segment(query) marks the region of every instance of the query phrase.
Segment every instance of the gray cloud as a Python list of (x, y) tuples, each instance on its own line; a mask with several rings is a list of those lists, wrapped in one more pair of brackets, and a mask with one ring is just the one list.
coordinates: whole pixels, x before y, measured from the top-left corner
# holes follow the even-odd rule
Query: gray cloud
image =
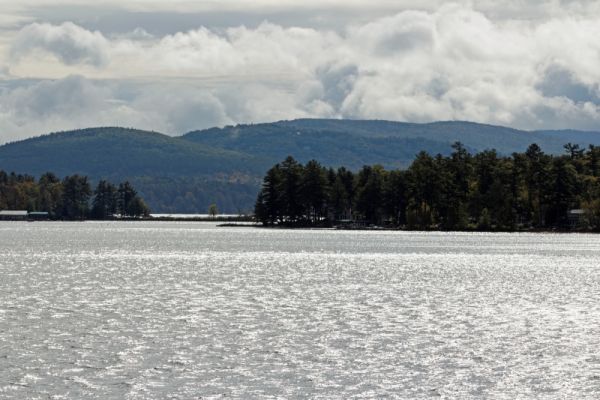
[(558, 66), (551, 65), (544, 73), (542, 81), (536, 86), (545, 97), (563, 97), (576, 103), (589, 102), (600, 104), (600, 99), (598, 96), (598, 84), (593, 86), (589, 86), (577, 81), (571, 72)]
[(36, 51), (44, 51), (53, 54), (66, 64), (71, 65), (81, 63), (87, 63), (99, 67), (107, 63), (108, 40), (100, 33), (88, 31), (70, 22), (66, 22), (57, 26), (44, 23), (33, 23), (23, 28), (16, 37), (11, 48), (11, 56), (17, 59)]
[(20, 87), (5, 95), (6, 99), (1, 103), (19, 113), (19, 123), (24, 124), (31, 119), (43, 119), (61, 115), (66, 116), (71, 115), (76, 116), (91, 111), (96, 111), (103, 107), (103, 103), (109, 96), (108, 90), (98, 86), (80, 76), (71, 76), (58, 81), (42, 81), (34, 85), (24, 87)]
[(381, 56), (385, 57), (413, 50), (426, 51), (431, 49), (434, 43), (435, 26), (432, 22), (432, 15), (424, 12), (406, 11), (391, 17), (387, 17), (367, 24), (357, 29), (352, 33), (355, 39), (364, 47), (372, 50)]
[(344, 64), (340, 65), (335, 64), (318, 67), (316, 71), (316, 77), (322, 86), (322, 93), (321, 97), (323, 101), (331, 105), (338, 113), (344, 101), (354, 90), (354, 85), (359, 76), (360, 72), (357, 65), (351, 64)]
[(140, 82), (121, 80), (91, 80), (81, 76), (69, 76), (59, 80), (29, 80), (5, 82), (0, 88), (0, 143), (21, 138), (59, 130), (74, 129), (95, 126), (121, 126), (160, 131), (172, 135), (178, 135), (192, 130), (244, 122), (256, 122), (313, 116), (333, 116), (331, 107), (320, 99), (322, 93), (317, 82), (291, 87), (292, 92), (259, 83), (244, 83), (220, 85), (211, 89), (204, 88), (202, 82), (193, 83), (176, 81)]
[[(433, 0), (407, 10), (362, 21), (360, 17), (349, 19), (341, 29), (290, 26), (270, 22), (221, 28), (200, 27), (170, 34), (150, 34), (141, 28), (125, 32), (97, 32), (71, 23), (26, 25), (11, 42), (12, 53), (0, 99), (0, 140), (53, 130), (96, 125), (125, 125), (177, 134), (207, 126), (307, 117), (376, 118), (419, 122), (456, 119), (507, 125), (525, 129), (568, 128), (600, 129), (600, 42), (600, 8), (589, 2), (547, 1), (543, 14), (534, 2), (508, 1), (506, 13), (492, 2), (478, 2), (477, 7), (461, 2), (444, 6)], [(526, 19), (513, 17), (519, 3), (523, 3)], [(39, 80), (25, 82), (17, 77), (36, 76)], [(393, 2), (385, 2), (378, 10), (389, 10)], [(562, 16), (557, 10), (570, 11)], [(82, 76), (68, 76), (74, 72)]]
[(0, 63), (0, 80), (3, 79), (9, 79), (11, 74), (10, 75), (10, 70), (8, 66), (9, 65), (1, 65)]

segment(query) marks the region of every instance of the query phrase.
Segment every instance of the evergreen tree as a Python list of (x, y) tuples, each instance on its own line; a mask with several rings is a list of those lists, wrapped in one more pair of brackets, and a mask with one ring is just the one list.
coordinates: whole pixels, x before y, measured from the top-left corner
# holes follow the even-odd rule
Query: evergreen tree
[(124, 216), (133, 216), (131, 208), (132, 202), (136, 197), (137, 193), (131, 184), (127, 181), (120, 184), (118, 188), (117, 193), (116, 210), (119, 215)]
[(150, 210), (143, 200), (138, 196), (137, 192), (130, 183), (127, 181), (120, 184), (117, 191), (116, 202), (116, 211), (119, 215), (127, 217), (134, 217), (147, 216), (150, 214)]
[(86, 218), (89, 212), (89, 202), (92, 192), (87, 177), (78, 175), (73, 175), (64, 178), (62, 186), (63, 186), (62, 209), (62, 218), (73, 220), (82, 220)]
[(586, 159), (588, 160), (588, 165), (587, 174), (591, 175), (594, 177), (600, 177), (600, 147), (598, 146), (590, 145), (588, 151), (586, 155)]
[(575, 203), (577, 188), (577, 180), (576, 171), (573, 165), (561, 158), (557, 158), (553, 160), (552, 171), (553, 190), (551, 192), (549, 206), (546, 215), (546, 219), (548, 226), (553, 226), (564, 227), (568, 225), (567, 215), (569, 211)]
[(304, 213), (311, 223), (316, 223), (323, 217), (326, 201), (328, 188), (326, 171), (323, 168), (317, 161), (311, 159), (305, 166), (302, 172), (300, 187), (300, 201), (305, 207)]
[(585, 150), (580, 148), (581, 147), (577, 144), (567, 143), (564, 147), (571, 160), (574, 160), (582, 157), (584, 153)]
[(444, 192), (442, 193), (443, 199), (438, 207), (442, 215), (442, 224), (445, 229), (465, 229), (468, 225), (468, 203), (472, 170), (471, 160), (471, 156), (461, 142), (457, 142), (452, 145), (454, 151), (446, 162), (441, 162), (442, 167), (440, 169), (442, 173), (440, 176), (445, 178), (443, 184)]
[(408, 205), (408, 174), (404, 171), (397, 171), (391, 171), (387, 174), (387, 178), (384, 183), (383, 193), (385, 214), (389, 217), (396, 226), (406, 225), (406, 209)]
[(132, 217), (148, 217), (150, 214), (150, 209), (144, 201), (140, 196), (136, 195), (130, 202), (128, 205), (128, 215)]
[(352, 218), (355, 195), (355, 189), (354, 185), (355, 177), (352, 172), (341, 166), (336, 172), (336, 177), (334, 185), (331, 190), (336, 192), (336, 206), (334, 214), (336, 215), (336, 219), (350, 219)]
[(600, 151), (593, 146), (583, 154), (576, 145), (568, 146), (569, 154), (561, 156), (545, 155), (535, 143), (523, 153), (516, 153), (509, 157), (501, 157), (493, 150), (487, 150), (472, 156), (460, 143), (456, 143), (450, 156), (431, 156), (425, 152), (420, 152), (406, 171), (387, 171), (381, 166), (364, 166), (356, 175), (344, 168), (326, 170), (315, 160), (303, 166), (290, 157), (267, 172), (256, 203), (256, 218), (265, 224), (320, 224), (325, 216), (337, 220), (353, 218), (364, 220), (372, 224), (388, 223), (394, 226), (406, 226), (412, 229), (490, 229), (511, 230), (523, 228), (569, 228), (568, 214), (570, 209), (581, 207), (586, 210), (589, 226), (600, 230), (600, 179), (597, 175), (600, 164)]
[(433, 158), (426, 152), (420, 152), (409, 168), (408, 170), (409, 190), (409, 198), (407, 214), (407, 223), (412, 228), (429, 229), (435, 224), (437, 219), (435, 207), (439, 202), (441, 190), (440, 174)]
[(527, 169), (527, 179), (528, 207), (531, 215), (531, 219), (534, 225), (539, 227), (543, 227), (545, 223), (544, 219), (546, 208), (546, 189), (549, 179), (549, 160), (537, 144), (530, 145), (525, 154), (528, 160)]
[(61, 199), (63, 195), (63, 187), (60, 179), (50, 172), (49, 172), (42, 175), (38, 180), (39, 192), (39, 198), (37, 210), (39, 211), (48, 212), (50, 218), (59, 218), (61, 215)]
[(296, 224), (304, 217), (303, 213), (304, 207), (301, 201), (301, 180), (303, 172), (303, 167), (293, 157), (289, 156), (280, 164), (281, 178), (280, 186), (278, 189), (280, 201), (281, 215), (288, 224)]
[(255, 215), (258, 221), (259, 221), (266, 225), (272, 225), (283, 220), (282, 214), (281, 197), (279, 191), (282, 186), (282, 176), (280, 166), (281, 165), (277, 164), (270, 169), (264, 177), (263, 184), (255, 205)]
[(381, 222), (383, 205), (383, 185), (385, 172), (382, 166), (377, 165), (373, 167), (369, 166), (364, 166), (359, 172), (357, 176), (357, 188), (356, 211), (367, 221), (372, 224), (377, 224)]
[(112, 184), (102, 179), (98, 184), (94, 192), (94, 198), (92, 204), (92, 209), (91, 214), (93, 218), (100, 219), (104, 219), (111, 218), (117, 211), (117, 188)]

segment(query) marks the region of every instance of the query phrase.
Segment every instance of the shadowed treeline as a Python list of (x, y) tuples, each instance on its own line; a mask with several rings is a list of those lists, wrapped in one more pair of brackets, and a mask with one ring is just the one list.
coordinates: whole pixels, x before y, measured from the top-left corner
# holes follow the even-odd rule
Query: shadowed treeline
[(327, 226), (343, 220), (369, 224), (412, 229), (484, 230), (566, 229), (571, 228), (600, 230), (600, 147), (591, 146), (586, 150), (572, 144), (565, 145), (566, 155), (556, 156), (543, 153), (538, 145), (532, 143), (524, 153), (514, 153), (509, 157), (499, 156), (494, 149), (471, 155), (462, 144), (458, 142), (453, 145), (453, 152), (447, 157), (420, 152), (407, 170), (386, 170), (379, 165), (365, 166), (356, 173), (342, 167), (336, 170), (324, 168), (314, 159), (303, 166), (291, 157), (269, 169), (256, 202), (255, 211), (257, 219), (266, 225), (305, 226)]
[(96, 219), (109, 219), (117, 215), (124, 217), (136, 217), (149, 215), (149, 209), (142, 198), (138, 196), (136, 191), (129, 182), (121, 183), (118, 187), (104, 180), (100, 181), (93, 192), (86, 176), (74, 175), (68, 176), (61, 180), (52, 173), (45, 173), (37, 181), (31, 176), (12, 173), (8, 174), (0, 169), (0, 210), (20, 210), (48, 212), (51, 219), (80, 220), (89, 218)]

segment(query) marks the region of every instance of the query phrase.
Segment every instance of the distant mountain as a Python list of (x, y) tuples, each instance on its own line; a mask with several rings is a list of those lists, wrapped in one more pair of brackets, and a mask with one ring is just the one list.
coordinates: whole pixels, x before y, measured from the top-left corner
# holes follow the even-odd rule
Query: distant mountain
[(38, 174), (51, 170), (60, 175), (78, 173), (93, 176), (122, 176), (126, 174), (135, 176), (159, 173), (164, 176), (210, 176), (223, 172), (246, 171), (253, 173), (261, 172), (263, 167), (256, 158), (242, 153), (212, 147), (199, 143), (193, 143), (159, 133), (123, 128), (92, 128), (75, 131), (55, 133), (0, 146), (0, 165), (8, 165), (15, 170)]
[(424, 150), (434, 153), (447, 153), (451, 150), (450, 143), (420, 138), (388, 137), (359, 135), (348, 132), (331, 130), (316, 130), (276, 124), (243, 125), (220, 129), (216, 128), (188, 133), (182, 138), (195, 143), (238, 151), (279, 162), (289, 154), (303, 162), (315, 159), (328, 166), (338, 167), (342, 165), (354, 169), (360, 168), (364, 165), (378, 163), (397, 168), (407, 166), (419, 151)]
[(36, 175), (51, 171), (60, 176), (78, 173), (88, 176), (95, 181), (102, 178), (117, 182), (130, 180), (154, 211), (165, 212), (183, 211), (188, 212), (206, 212), (209, 203), (217, 202), (227, 211), (247, 210), (254, 200), (261, 175), (270, 162), (248, 155), (195, 143), (153, 132), (119, 128), (95, 128), (75, 131), (56, 133), (0, 146), (0, 169)]
[(474, 152), (493, 148), (504, 154), (523, 151), (534, 141), (547, 153), (561, 154), (564, 150), (563, 145), (571, 141), (585, 147), (589, 144), (600, 145), (600, 133), (569, 130), (559, 131), (522, 131), (504, 127), (464, 122), (441, 122), (422, 124), (369, 120), (300, 119), (270, 123), (232, 126), (191, 132), (179, 137), (170, 137), (160, 133), (120, 128), (96, 128), (52, 134), (0, 146), (0, 169), (37, 175), (50, 170), (61, 176), (77, 173), (87, 175), (94, 180), (105, 178), (118, 182), (127, 179), (133, 183), (155, 212), (206, 212), (209, 204), (216, 202), (221, 212), (251, 211), (264, 171), (290, 154), (302, 162), (315, 158), (328, 167), (346, 166), (356, 170), (363, 165), (381, 164), (389, 168), (407, 167), (419, 151), (447, 154), (451, 153), (451, 144), (458, 141)]
[(433, 153), (449, 154), (453, 142), (460, 141), (473, 152), (492, 148), (503, 154), (523, 151), (532, 143), (537, 143), (547, 153), (559, 154), (564, 151), (563, 145), (569, 142), (577, 143), (585, 147), (589, 144), (600, 144), (600, 132), (564, 131), (522, 131), (510, 128), (466, 122), (440, 122), (421, 124), (374, 120), (342, 120), (301, 119), (273, 123), (230, 126), (223, 128), (215, 128), (187, 133), (183, 138), (198, 143), (234, 150), (268, 158), (280, 159), (290, 153), (302, 161), (315, 158), (328, 165), (344, 165), (356, 168), (368, 164), (380, 163), (388, 167), (402, 167), (408, 165), (421, 149)]

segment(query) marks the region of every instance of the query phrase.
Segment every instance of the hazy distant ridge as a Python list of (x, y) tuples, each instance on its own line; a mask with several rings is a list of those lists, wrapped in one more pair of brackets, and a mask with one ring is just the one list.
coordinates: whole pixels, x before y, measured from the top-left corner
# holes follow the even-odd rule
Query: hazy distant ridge
[[(568, 142), (578, 143), (583, 146), (590, 144), (600, 144), (600, 132), (588, 132), (572, 130), (556, 131), (525, 131), (499, 126), (457, 121), (427, 123), (423, 124), (373, 120), (352, 120), (301, 119), (271, 123), (235, 126), (190, 132), (182, 137), (195, 142), (260, 155), (272, 156), (276, 154), (280, 157), (289, 154), (294, 154), (303, 162), (313, 157), (335, 165), (340, 160), (347, 159), (351, 166), (356, 167), (376, 162), (391, 166), (401, 166), (411, 162), (415, 154), (422, 149), (434, 153), (446, 153), (450, 151), (450, 144), (460, 141), (473, 151), (479, 151), (492, 148), (504, 154), (525, 150), (528, 145), (535, 142), (546, 152), (558, 154), (563, 152), (563, 145)], [(331, 148), (335, 144), (341, 148)]]

